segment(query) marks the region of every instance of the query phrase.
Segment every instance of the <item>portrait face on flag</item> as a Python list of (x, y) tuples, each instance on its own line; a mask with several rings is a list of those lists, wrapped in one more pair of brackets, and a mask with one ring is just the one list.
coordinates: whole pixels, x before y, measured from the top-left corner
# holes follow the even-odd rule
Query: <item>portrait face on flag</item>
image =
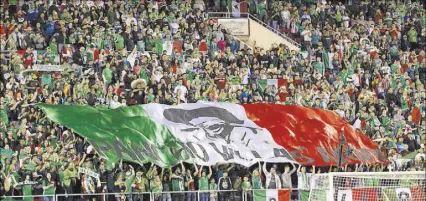
[(172, 107), (173, 106), (156, 105), (155, 107), (148, 105), (143, 106), (151, 118), (167, 126), (171, 133), (183, 142), (191, 144), (194, 148), (195, 155), (200, 155), (208, 152), (208, 163), (211, 164), (222, 161), (236, 162), (248, 166), (260, 160), (279, 161), (287, 161), (291, 162), (292, 158), (286, 150), (275, 142), (268, 130), (257, 125), (248, 118), (244, 108), (236, 104), (224, 103), (217, 103), (199, 102), (195, 104), (182, 104)]
[(163, 115), (168, 121), (186, 125), (180, 130), (194, 136), (195, 140), (199, 140), (205, 137), (211, 140), (224, 140), (227, 144), (236, 143), (248, 147), (254, 142), (252, 141), (253, 135), (262, 135), (262, 128), (254, 126), (246, 125), (244, 121), (239, 119), (230, 112), (225, 109), (217, 107), (204, 107), (187, 110), (176, 108), (165, 109)]

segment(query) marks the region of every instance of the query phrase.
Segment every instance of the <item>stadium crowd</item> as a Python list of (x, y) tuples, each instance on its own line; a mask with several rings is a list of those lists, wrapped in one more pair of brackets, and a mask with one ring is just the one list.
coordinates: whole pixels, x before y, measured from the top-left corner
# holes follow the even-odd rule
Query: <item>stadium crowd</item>
[[(383, 5), (364, 0), (359, 13), (352, 13), (341, 4), (318, 3), (298, 5), (291, 1), (273, 1), (267, 7), (261, 0), (252, 11), (278, 29), (285, 29), (303, 38), (301, 52), (291, 51), (281, 43), (269, 48), (242, 48), (239, 41), (204, 15), (211, 2), (195, 1), (74, 1), (26, 1), (21, 6), (17, 0), (3, 0), (0, 10), (0, 70), (1, 163), (0, 195), (46, 195), (43, 199), (49, 201), (55, 193), (133, 192), (232, 189), (245, 191), (264, 188), (293, 188), (306, 189), (309, 184), (307, 172), (316, 173), (315, 167), (310, 168), (299, 166), (270, 164), (247, 168), (232, 164), (219, 164), (214, 167), (199, 167), (187, 164), (171, 169), (161, 169), (149, 164), (143, 166), (125, 163), (116, 164), (112, 169), (106, 168), (107, 162), (97, 156), (92, 146), (72, 131), (47, 119), (34, 104), (39, 103), (109, 107), (154, 103), (169, 104), (192, 103), (198, 100), (241, 103), (295, 104), (332, 110), (376, 141), (388, 154), (390, 164), (373, 166), (362, 164), (347, 167), (344, 171), (399, 171), (424, 169), (426, 132), (425, 105), (426, 61), (425, 57), (426, 27), (426, 11), (416, 4)], [(194, 193), (156, 196), (156, 200), (171, 201), (196, 200)], [(222, 193), (200, 194), (200, 200), (227, 200), (234, 194)], [(261, 86), (260, 81), (269, 79), (284, 79), (286, 84)], [(127, 200), (147, 200), (145, 196), (126, 196)], [(60, 64), (62, 71), (49, 71), (42, 66), (54, 67)], [(316, 167), (318, 171), (338, 171), (331, 167)], [(174, 48), (170, 51), (162, 45), (171, 40)], [(79, 174), (79, 168), (85, 168), (90, 174)], [(71, 195), (67, 200), (75, 199)]]

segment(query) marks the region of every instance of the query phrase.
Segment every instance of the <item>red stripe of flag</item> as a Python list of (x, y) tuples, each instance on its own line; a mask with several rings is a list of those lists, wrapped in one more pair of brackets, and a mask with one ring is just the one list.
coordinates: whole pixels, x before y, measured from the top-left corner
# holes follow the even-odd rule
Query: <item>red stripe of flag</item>
[(385, 163), (387, 157), (380, 157), (377, 153), (378, 145), (367, 136), (358, 130), (353, 129), (351, 125), (332, 111), (291, 105), (267, 104), (244, 104), (243, 107), (245, 108), (248, 118), (255, 122), (259, 126), (268, 129), (277, 143), (287, 149), (296, 161), (302, 164), (307, 165), (328, 166), (331, 164), (337, 165), (338, 161), (338, 156), (337, 152), (339, 145), (339, 137), (341, 133), (341, 129), (344, 128), (344, 134), (346, 138), (346, 144), (349, 144), (353, 151), (344, 158), (350, 164), (355, 164), (363, 162), (368, 164)]

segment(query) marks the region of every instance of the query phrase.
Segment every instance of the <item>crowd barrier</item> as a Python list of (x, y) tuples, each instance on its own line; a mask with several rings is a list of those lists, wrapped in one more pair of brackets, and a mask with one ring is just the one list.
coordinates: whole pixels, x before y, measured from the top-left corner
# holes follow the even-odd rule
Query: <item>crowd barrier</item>
[(223, 200), (230, 201), (254, 201), (289, 200), (299, 200), (298, 198), (299, 190), (295, 188), (293, 189), (265, 189), (242, 191), (244, 190), (220, 190), (178, 191), (180, 192), (172, 191), (159, 192), (157, 193), (153, 192), (139, 193), (134, 192), (130, 193), (97, 193), (75, 194), (36, 195), (24, 196), (0, 196), (0, 200), (11, 201), (90, 201), (219, 201)]
[(133, 193), (101, 193), (79, 194), (56, 194), (55, 196), (55, 200), (52, 201), (153, 201), (151, 192), (141, 193), (131, 192)]

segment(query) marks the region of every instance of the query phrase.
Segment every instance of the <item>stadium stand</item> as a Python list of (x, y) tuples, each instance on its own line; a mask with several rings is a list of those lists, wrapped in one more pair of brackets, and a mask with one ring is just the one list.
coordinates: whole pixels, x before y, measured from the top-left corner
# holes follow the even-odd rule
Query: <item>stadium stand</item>
[[(90, 196), (62, 196), (59, 200), (124, 200), (147, 201), (150, 197), (128, 193), (186, 191), (182, 194), (155, 194), (152, 199), (166, 201), (189, 201), (239, 200), (243, 198), (231, 192), (193, 194), (187, 191), (206, 190), (235, 190), (246, 191), (254, 189), (296, 188), (309, 183), (306, 172), (316, 173), (315, 168), (289, 164), (258, 164), (251, 168), (235, 164), (220, 164), (202, 169), (191, 164), (184, 164), (171, 170), (150, 164), (140, 165), (122, 162), (110, 168), (87, 141), (71, 130), (48, 119), (35, 104), (87, 105), (98, 108), (106, 108), (154, 103), (173, 105), (200, 101), (227, 102), (242, 104), (262, 103), (292, 105), (320, 108), (333, 111), (379, 144), (385, 151), (389, 160), (388, 165), (348, 165), (343, 170), (348, 172), (401, 171), (424, 171), (426, 131), (425, 91), (426, 77), (426, 16), (424, 1), (361, 1), (357, 6), (320, 0), (255, 1), (240, 2), (253, 17), (301, 44), (300, 51), (291, 50), (283, 44), (268, 46), (246, 44), (218, 25), (216, 20), (208, 16), (208, 11), (233, 12), (232, 1), (206, 1), (90, 0), (33, 0), (29, 1), (1, 0), (0, 13), (0, 128), (1, 160), (0, 191), (1, 199), (36, 200), (53, 201), (56, 194), (122, 193), (124, 195)], [(323, 172), (338, 171), (336, 167), (315, 167)], [(272, 80), (280, 80), (274, 85), (267, 85)], [(293, 194), (292, 199), (304, 199)], [(253, 193), (246, 200), (256, 197)], [(418, 183), (424, 186), (424, 178)]]

